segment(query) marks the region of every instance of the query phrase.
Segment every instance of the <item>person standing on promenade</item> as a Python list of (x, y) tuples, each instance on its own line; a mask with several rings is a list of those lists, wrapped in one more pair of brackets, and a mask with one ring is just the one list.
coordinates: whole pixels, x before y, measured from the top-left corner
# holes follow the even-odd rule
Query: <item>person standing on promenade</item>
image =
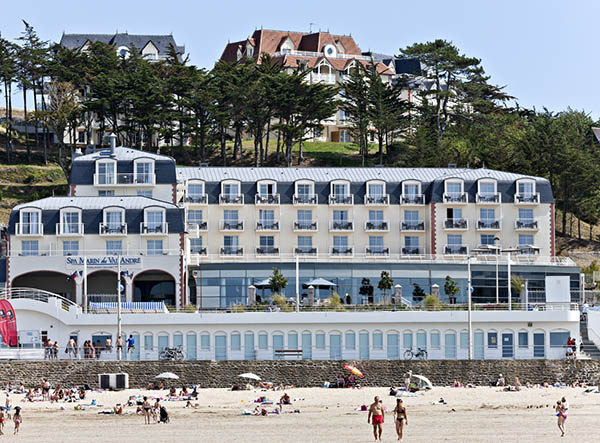
[(374, 401), (369, 407), (368, 416), (368, 423), (371, 423), (371, 418), (372, 416), (373, 433), (376, 441), (379, 439), (381, 442), (382, 432), (382, 426), (384, 422), (384, 407), (378, 396), (375, 396)]
[(398, 436), (398, 440), (401, 440), (403, 436), (403, 429), (405, 424), (408, 425), (407, 413), (406, 412), (406, 407), (404, 407), (402, 399), (398, 397), (396, 406), (394, 410), (396, 431)]

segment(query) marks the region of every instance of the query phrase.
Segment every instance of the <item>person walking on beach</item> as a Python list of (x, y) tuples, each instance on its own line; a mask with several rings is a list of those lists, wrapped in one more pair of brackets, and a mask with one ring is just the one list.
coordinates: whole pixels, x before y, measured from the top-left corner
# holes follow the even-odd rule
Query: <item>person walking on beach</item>
[(145, 424), (150, 424), (151, 406), (146, 396), (144, 396), (143, 399), (144, 400), (142, 406), (143, 412), (145, 419)]
[(7, 392), (6, 397), (5, 404), (5, 408), (7, 416), (7, 419), (11, 419), (11, 415), (12, 401)]
[(402, 399), (398, 397), (396, 406), (394, 410), (396, 431), (398, 436), (398, 440), (401, 440), (403, 436), (403, 429), (405, 424), (408, 425), (407, 415), (406, 411), (406, 407), (404, 407)]
[(371, 418), (372, 416), (373, 433), (376, 441), (379, 439), (381, 442), (382, 430), (382, 426), (384, 422), (384, 407), (378, 396), (374, 396), (374, 403), (371, 404), (368, 411), (368, 423), (371, 423)]
[(16, 435), (19, 432), (20, 426), (23, 420), (20, 412), (21, 408), (18, 406), (16, 407), (15, 408), (15, 412), (13, 416), (14, 426), (14, 434), (12, 435)]
[(405, 379), (405, 391), (409, 393), (411, 380), (412, 374), (412, 370), (409, 370), (407, 374), (406, 372)]

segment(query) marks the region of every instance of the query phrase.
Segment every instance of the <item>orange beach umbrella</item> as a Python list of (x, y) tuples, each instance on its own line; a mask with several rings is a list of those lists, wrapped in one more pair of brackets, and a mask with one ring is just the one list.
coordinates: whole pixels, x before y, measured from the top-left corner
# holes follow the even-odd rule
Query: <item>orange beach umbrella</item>
[(361, 378), (364, 377), (363, 373), (357, 368), (355, 366), (349, 365), (344, 365), (343, 367), (351, 372), (355, 375), (361, 377)]

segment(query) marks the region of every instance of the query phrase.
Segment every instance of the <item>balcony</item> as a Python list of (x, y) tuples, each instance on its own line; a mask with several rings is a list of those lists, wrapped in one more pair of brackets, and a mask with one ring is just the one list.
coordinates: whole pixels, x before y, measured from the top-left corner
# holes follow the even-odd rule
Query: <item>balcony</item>
[(188, 204), (201, 205), (207, 205), (208, 203), (208, 199), (207, 194), (204, 194), (200, 195), (187, 195), (183, 198), (183, 202)]
[(336, 78), (335, 74), (321, 74), (311, 73), (310, 76), (311, 83), (318, 83), (335, 84), (336, 82)]
[(368, 257), (389, 257), (390, 253), (390, 249), (389, 248), (377, 247), (366, 247), (365, 250), (365, 256)]
[(99, 234), (102, 236), (123, 236), (127, 235), (127, 223), (99, 223)]
[(449, 255), (467, 255), (468, 253), (468, 246), (466, 245), (446, 245), (444, 249), (444, 254)]
[(94, 173), (94, 186), (101, 187), (124, 186), (155, 186), (155, 174), (149, 174), (122, 173), (114, 174), (100, 174)]
[(318, 249), (313, 247), (298, 247), (294, 248), (294, 256), (304, 256), (317, 257), (318, 253)]
[(329, 231), (336, 232), (351, 232), (354, 230), (354, 226), (352, 221), (348, 221), (344, 220), (340, 221), (334, 221), (336, 220), (332, 221), (331, 220), (329, 227)]
[(403, 206), (423, 206), (425, 201), (424, 196), (423, 194), (402, 194), (400, 200), (400, 204)]
[(257, 247), (256, 250), (256, 255), (261, 256), (279, 257), (279, 248), (277, 247), (268, 246), (264, 246), (262, 247)]
[(143, 235), (164, 235), (168, 234), (168, 223), (164, 222), (160, 223), (154, 223), (142, 222), (140, 225), (140, 233)]
[(219, 197), (219, 204), (222, 205), (236, 206), (240, 206), (244, 205), (244, 195), (236, 194), (220, 194)]
[(83, 236), (84, 232), (84, 225), (81, 223), (56, 223), (56, 235), (62, 237), (76, 237)]
[(466, 219), (462, 218), (454, 218), (450, 219), (446, 219), (444, 223), (444, 229), (449, 230), (467, 230), (468, 228), (468, 222)]
[(425, 230), (425, 225), (424, 221), (403, 221), (401, 224), (401, 231), (416, 232), (424, 232)]
[(224, 246), (220, 248), (220, 256), (223, 257), (243, 257), (244, 255), (244, 249), (243, 247), (233, 246)]
[(295, 221), (294, 224), (293, 231), (296, 232), (314, 232), (318, 231), (318, 222), (316, 221)]
[(454, 192), (450, 193), (444, 193), (443, 196), (443, 203), (458, 204), (464, 204), (468, 203), (468, 197), (467, 193), (463, 192)]
[(206, 247), (202, 247), (200, 248), (194, 248), (190, 249), (190, 254), (194, 255), (203, 256), (207, 256), (207, 249)]
[(477, 230), (480, 231), (497, 231), (501, 230), (501, 220), (485, 219), (481, 219), (477, 221)]
[(345, 257), (349, 257), (353, 256), (353, 248), (349, 246), (340, 246), (338, 247), (332, 247), (330, 250), (330, 256), (336, 257), (341, 256)]
[(255, 197), (255, 205), (264, 206), (268, 206), (279, 205), (280, 203), (280, 195), (278, 194), (272, 194), (264, 195), (256, 194)]
[(208, 221), (201, 221), (197, 222), (188, 222), (186, 225), (186, 231), (191, 234), (196, 234), (200, 232), (204, 232), (208, 231)]
[(280, 230), (279, 221), (277, 220), (260, 220), (256, 222), (256, 231), (258, 231), (265, 232), (263, 231), (277, 232)]
[(476, 196), (476, 204), (489, 205), (501, 204), (501, 194), (499, 193), (477, 193)]
[(536, 205), (540, 203), (540, 194), (538, 193), (530, 194), (532, 193), (516, 193), (514, 196), (514, 203), (520, 205)]
[(329, 205), (338, 206), (352, 206), (354, 203), (354, 196), (352, 195), (344, 195), (346, 194), (339, 195), (335, 194), (331, 194), (330, 196), (329, 194)]
[(318, 204), (318, 198), (316, 194), (294, 194), (293, 199), (293, 204), (296, 205), (309, 206), (313, 206)]
[(539, 230), (538, 221), (534, 219), (519, 219), (515, 220), (515, 230), (524, 231), (535, 231)]
[(365, 195), (364, 200), (364, 205), (369, 206), (388, 206), (389, 204), (389, 196), (390, 195), (387, 194), (383, 195), (375, 195), (373, 196)]
[(244, 221), (242, 220), (221, 220), (220, 223), (219, 227), (220, 231), (233, 232), (240, 232), (244, 231)]
[(374, 221), (366, 221), (365, 223), (364, 230), (370, 232), (389, 232), (389, 225), (388, 221), (372, 220)]
[(401, 255), (409, 255), (407, 256), (414, 255), (423, 255), (424, 253), (423, 249), (418, 247), (410, 246), (404, 246), (406, 247), (401, 248)]
[(20, 236), (26, 236), (30, 237), (43, 236), (44, 234), (44, 227), (42, 223), (17, 223), (15, 229), (15, 235)]

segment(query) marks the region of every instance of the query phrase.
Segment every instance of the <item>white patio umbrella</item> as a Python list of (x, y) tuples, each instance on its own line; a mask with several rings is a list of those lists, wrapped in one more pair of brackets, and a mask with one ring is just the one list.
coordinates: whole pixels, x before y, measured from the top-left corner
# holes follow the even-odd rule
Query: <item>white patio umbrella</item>
[(241, 378), (252, 379), (250, 380), (260, 381), (261, 379), (260, 377), (255, 374), (251, 373), (243, 373), (245, 374), (240, 374), (239, 377)]
[(170, 379), (178, 380), (180, 377), (173, 373), (169, 372), (165, 372), (156, 376), (155, 378)]
[(420, 375), (413, 374), (412, 377), (416, 378), (421, 381), (422, 384), (426, 387), (433, 388), (433, 386), (431, 382), (427, 377)]

